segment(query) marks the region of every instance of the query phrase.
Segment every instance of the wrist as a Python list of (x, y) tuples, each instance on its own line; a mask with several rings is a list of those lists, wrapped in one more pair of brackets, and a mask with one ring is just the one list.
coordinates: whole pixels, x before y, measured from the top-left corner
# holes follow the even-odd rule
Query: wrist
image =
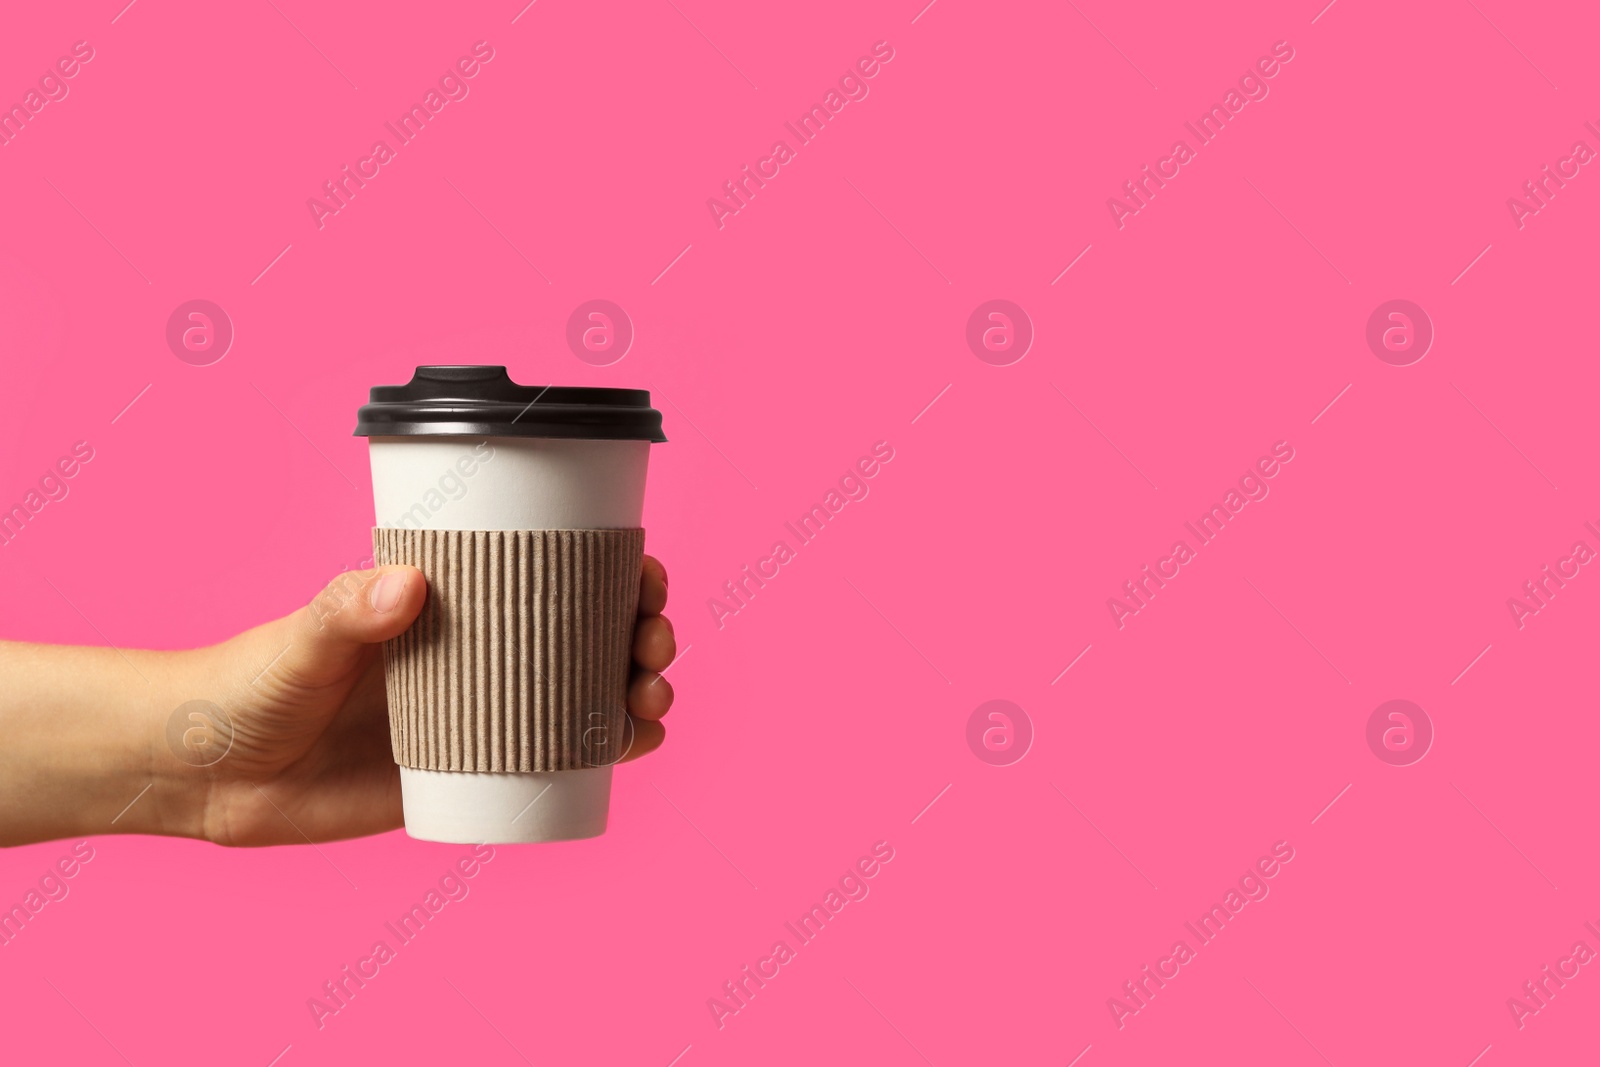
[(125, 778), (139, 796), (124, 812), (121, 808), (113, 828), (99, 831), (206, 839), (206, 804), (232, 736), (217, 703), (221, 695), (208, 690), (210, 649), (159, 653), (146, 672), (152, 682), (125, 724), (127, 732), (117, 746), (122, 755)]
[(182, 728), (174, 729), (185, 703), (195, 698), (202, 673), (195, 669), (196, 652), (129, 652), (104, 664), (95, 684), (86, 687), (92, 709), (94, 741), (82, 744), (82, 756), (72, 769), (85, 796), (78, 835), (131, 834), (201, 837), (207, 780), (204, 770), (184, 763), (170, 738), (182, 739)]

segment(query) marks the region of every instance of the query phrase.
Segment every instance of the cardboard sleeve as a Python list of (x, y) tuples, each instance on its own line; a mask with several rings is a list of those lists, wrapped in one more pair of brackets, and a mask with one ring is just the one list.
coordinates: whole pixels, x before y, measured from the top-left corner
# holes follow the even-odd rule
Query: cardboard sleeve
[(394, 757), (402, 767), (475, 772), (550, 771), (609, 765), (621, 758), (631, 737), (626, 728), (626, 697), (644, 544), (643, 529), (474, 531), (421, 530), (374, 528), (374, 559), (379, 565), (408, 564), (423, 571), (430, 588), (421, 616), (406, 633), (384, 644), (386, 679)]

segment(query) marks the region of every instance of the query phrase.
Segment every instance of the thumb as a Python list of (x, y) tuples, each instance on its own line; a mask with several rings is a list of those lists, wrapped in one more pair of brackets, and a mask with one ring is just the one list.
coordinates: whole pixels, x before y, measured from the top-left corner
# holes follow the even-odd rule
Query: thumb
[(309, 688), (330, 684), (346, 676), (365, 648), (392, 639), (408, 629), (420, 613), (427, 596), (426, 578), (416, 568), (395, 565), (338, 575), (310, 604), (290, 617), (289, 640), (279, 667), (283, 675)]

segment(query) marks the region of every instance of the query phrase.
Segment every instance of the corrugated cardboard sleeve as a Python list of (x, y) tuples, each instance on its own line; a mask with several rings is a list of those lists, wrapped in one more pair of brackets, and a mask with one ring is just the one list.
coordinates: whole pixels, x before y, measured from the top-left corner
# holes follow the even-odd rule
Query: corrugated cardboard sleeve
[(609, 765), (623, 756), (628, 676), (644, 544), (643, 529), (474, 531), (418, 530), (374, 528), (375, 562), (416, 566), (428, 578), (429, 594), (420, 618), (404, 635), (385, 643), (386, 677), (394, 757), (408, 768), (479, 772), (550, 771)]

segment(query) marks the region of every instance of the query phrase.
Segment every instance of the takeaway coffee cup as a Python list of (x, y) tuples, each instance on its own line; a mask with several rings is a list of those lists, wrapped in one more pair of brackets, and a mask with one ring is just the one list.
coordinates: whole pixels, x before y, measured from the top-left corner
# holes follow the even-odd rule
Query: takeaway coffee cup
[(647, 390), (519, 386), (502, 366), (421, 366), (407, 385), (373, 387), (354, 434), (369, 437), (376, 515), (374, 562), (417, 566), (429, 580), (429, 595), (421, 616), (407, 632), (384, 646), (393, 751), (400, 770), (406, 829), (414, 839), (451, 842), (521, 843), (593, 837), (605, 832), (613, 767), (631, 744), (625, 701), (643, 548), (642, 512), (650, 445), (665, 440)]

